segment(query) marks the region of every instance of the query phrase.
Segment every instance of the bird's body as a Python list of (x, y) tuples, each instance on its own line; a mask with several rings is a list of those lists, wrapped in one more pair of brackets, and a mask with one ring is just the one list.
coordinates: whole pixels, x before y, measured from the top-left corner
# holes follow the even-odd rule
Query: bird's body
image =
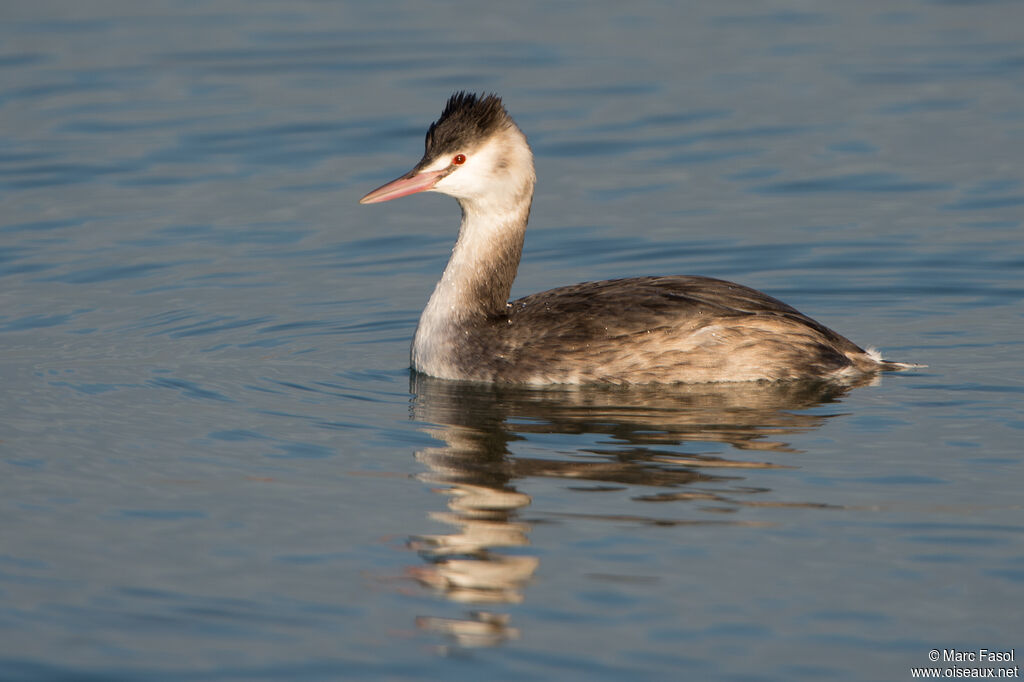
[(780, 301), (748, 287), (716, 279), (690, 276), (643, 277), (583, 283), (546, 291), (508, 302), (521, 254), (535, 180), (532, 156), (525, 138), (496, 97), (458, 93), (450, 99), (440, 119), (428, 130), (425, 156), (411, 172), (363, 197), (362, 203), (384, 201), (420, 191), (440, 191), (458, 198), (463, 211), (462, 225), (452, 256), (422, 315), (412, 344), (411, 359), (414, 370), (436, 377), (459, 380), (537, 384), (720, 382), (807, 379), (850, 380), (883, 370), (902, 369), (908, 365), (887, 362)]
[(664, 276), (588, 282), (531, 295), (512, 302), (495, 311), (469, 317), (440, 334), (421, 323), (413, 353), (414, 368), (433, 376), (479, 381), (543, 384), (708, 382), (821, 378), (847, 378), (882, 369), (876, 357), (787, 305), (753, 289), (720, 280), (688, 276)]

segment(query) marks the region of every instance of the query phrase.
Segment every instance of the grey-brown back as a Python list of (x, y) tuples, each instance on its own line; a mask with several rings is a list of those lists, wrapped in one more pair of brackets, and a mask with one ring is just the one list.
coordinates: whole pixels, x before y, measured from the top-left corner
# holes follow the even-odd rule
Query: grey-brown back
[(741, 285), (706, 277), (668, 276), (588, 282), (531, 295), (508, 304), (505, 310), (470, 324), (454, 352), (466, 378), (482, 381), (537, 383), (613, 383), (688, 382), (770, 380), (828, 377), (880, 369), (862, 348), (775, 298)]

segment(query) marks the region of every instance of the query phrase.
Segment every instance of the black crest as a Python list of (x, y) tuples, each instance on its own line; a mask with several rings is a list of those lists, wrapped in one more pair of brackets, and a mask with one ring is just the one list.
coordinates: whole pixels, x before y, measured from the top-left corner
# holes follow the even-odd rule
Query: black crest
[(450, 97), (439, 119), (430, 126), (425, 138), (425, 159), (467, 148), (485, 139), (495, 132), (513, 124), (499, 97), (493, 94), (479, 95), (460, 91)]

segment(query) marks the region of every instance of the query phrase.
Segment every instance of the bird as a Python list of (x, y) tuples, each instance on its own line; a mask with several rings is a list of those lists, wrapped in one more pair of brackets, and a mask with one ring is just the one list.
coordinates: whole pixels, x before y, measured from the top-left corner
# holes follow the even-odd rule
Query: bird
[(452, 254), (421, 315), (411, 345), (410, 360), (413, 371), (442, 379), (478, 383), (544, 385), (573, 384), (669, 384), (807, 380), (854, 382), (883, 371), (903, 370), (916, 365), (884, 360), (876, 350), (864, 348), (773, 297), (743, 285), (704, 276), (647, 276), (578, 283), (508, 301), (520, 261), (536, 182), (533, 155), (525, 135), (509, 114), (498, 94), (458, 91), (450, 96), (439, 118), (427, 128), (423, 158), (407, 173), (362, 196), (360, 204), (379, 203), (422, 192), (439, 192), (455, 198), (461, 207), (461, 225)]

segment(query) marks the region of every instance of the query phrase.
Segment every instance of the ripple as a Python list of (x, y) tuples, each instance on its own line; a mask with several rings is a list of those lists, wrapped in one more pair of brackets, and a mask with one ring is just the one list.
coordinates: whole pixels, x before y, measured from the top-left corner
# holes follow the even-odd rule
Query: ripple
[(182, 338), (215, 334), (225, 331), (243, 328), (268, 323), (272, 318), (267, 316), (248, 318), (239, 318), (235, 316), (217, 316), (212, 318), (186, 325), (166, 329), (160, 332), (174, 338)]
[(207, 514), (198, 510), (149, 509), (129, 509), (118, 512), (120, 517), (130, 519), (143, 519), (161, 521), (174, 521), (192, 519), (203, 519), (207, 518)]
[[(17, 332), (43, 328), (60, 326), (65, 325), (72, 321), (77, 315), (71, 314), (44, 314), (41, 313), (29, 315), (6, 322), (0, 326), (0, 332)], [(4, 319), (0, 316), (0, 320)]]
[(46, 232), (71, 227), (75, 227), (83, 225), (88, 219), (84, 217), (71, 219), (32, 221), (28, 222), (8, 224), (0, 228), (0, 232)]
[(62, 282), (69, 284), (93, 284), (118, 280), (140, 278), (148, 276), (153, 272), (182, 265), (182, 263), (139, 263), (128, 265), (113, 265), (77, 270), (67, 273), (40, 278), (40, 281)]
[(960, 211), (968, 211), (997, 209), (1020, 206), (1024, 205), (1024, 195), (1018, 195), (1014, 196), (999, 196), (969, 199), (960, 200), (943, 206), (946, 209)]
[(177, 391), (185, 398), (223, 402), (235, 402), (231, 399), (218, 392), (204, 388), (194, 382), (177, 378), (160, 378), (148, 380), (147, 385), (161, 389), (171, 389)]
[(28, 164), (0, 169), (0, 189), (26, 189), (59, 186), (92, 181), (99, 177), (115, 175), (129, 175), (139, 172), (143, 167), (142, 163), (126, 162), (100, 164), (96, 163), (54, 162), (42, 164)]
[(887, 172), (876, 172), (874, 173), (857, 173), (835, 176), (771, 183), (750, 188), (752, 192), (766, 194), (794, 194), (840, 192), (865, 193), (892, 193), (936, 191), (950, 189), (951, 185), (947, 183), (912, 181), (903, 180), (899, 174)]

